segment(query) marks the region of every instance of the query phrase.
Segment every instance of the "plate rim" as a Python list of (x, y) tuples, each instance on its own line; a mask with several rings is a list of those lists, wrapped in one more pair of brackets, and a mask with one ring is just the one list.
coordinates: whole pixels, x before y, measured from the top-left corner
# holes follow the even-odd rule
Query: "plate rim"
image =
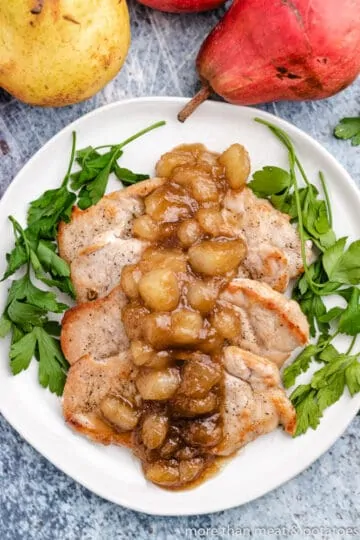
[[(308, 468), (322, 455), (330, 449), (346, 430), (355, 417), (360, 406), (360, 394), (353, 397), (348, 407), (349, 411), (347, 421), (332, 435), (330, 443), (325, 449), (321, 449), (315, 453), (313, 459), (290, 476), (286, 474), (286, 479), (281, 479), (281, 475), (270, 490), (253, 496), (245, 502), (236, 504), (231, 503), (223, 506), (211, 502), (210, 509), (197, 511), (186, 510), (174, 512), (169, 510), (159, 512), (156, 508), (144, 510), (140, 505), (134, 504), (130, 505), (119, 492), (118, 500), (106, 494), (99, 486), (93, 487), (75, 472), (68, 472), (69, 467), (59, 464), (59, 460), (55, 457), (49, 457), (48, 452), (41, 449), (41, 441), (36, 441), (36, 436), (33, 437), (31, 431), (25, 435), (23, 430), (12, 413), (11, 407), (7, 407), (0, 396), (0, 411), (6, 420), (19, 435), (42, 456), (46, 458), (49, 462), (62, 472), (96, 495), (115, 504), (120, 505), (128, 509), (154, 516), (185, 516), (210, 514), (238, 507), (264, 496), (299, 475)], [(104, 105), (86, 113), (65, 126), (39, 148), (16, 174), (2, 196), (0, 202), (0, 207), (5, 204), (15, 188), (19, 176), (25, 174), (39, 154), (46, 153), (48, 146), (53, 143), (65, 133), (72, 131), (85, 119), (99, 115), (108, 110), (122, 106), (126, 106), (138, 103), (159, 103), (163, 102), (176, 104), (180, 106), (188, 102), (189, 98), (174, 96), (145, 96), (142, 97), (123, 99)], [(310, 135), (293, 124), (269, 112), (252, 107), (234, 105), (220, 101), (208, 100), (204, 105), (211, 108), (233, 108), (237, 111), (254, 109), (254, 116), (262, 117), (279, 125), (285, 129), (289, 129), (312, 145), (328, 160), (329, 164), (343, 176), (356, 199), (360, 210), (360, 191), (352, 177), (342, 165), (329, 151)]]

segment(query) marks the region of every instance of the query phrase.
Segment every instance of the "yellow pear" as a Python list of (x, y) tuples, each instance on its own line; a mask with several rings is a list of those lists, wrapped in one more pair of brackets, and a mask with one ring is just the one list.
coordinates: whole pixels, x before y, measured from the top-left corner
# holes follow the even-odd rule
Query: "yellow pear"
[(0, 0), (0, 86), (20, 100), (33, 105), (50, 106), (62, 106), (75, 103), (91, 97), (110, 81), (118, 72), (122, 66), (127, 54), (130, 42), (130, 32), (129, 17), (126, 0)]

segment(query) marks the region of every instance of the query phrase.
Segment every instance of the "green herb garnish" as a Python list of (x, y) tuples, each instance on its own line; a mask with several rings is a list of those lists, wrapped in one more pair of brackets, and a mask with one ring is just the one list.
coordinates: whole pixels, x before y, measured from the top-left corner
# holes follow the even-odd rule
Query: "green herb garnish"
[[(76, 134), (73, 133), (71, 154), (66, 174), (59, 188), (46, 191), (37, 199), (30, 203), (27, 215), (27, 228), (23, 229), (14, 217), (10, 216), (15, 238), (15, 247), (7, 256), (7, 267), (3, 279), (7, 278), (20, 269), (25, 269), (21, 278), (12, 281), (4, 311), (0, 319), (0, 337), (12, 334), (9, 356), (12, 373), (17, 374), (29, 367), (31, 360), (35, 356), (39, 363), (38, 377), (41, 385), (49, 388), (51, 392), (61, 395), (66, 381), (66, 373), (69, 366), (61, 350), (59, 338), (60, 334), (60, 326), (57, 321), (48, 319), (50, 313), (61, 314), (69, 307), (58, 300), (55, 292), (42, 290), (34, 283), (34, 279), (74, 297), (75, 295), (71, 281), (69, 265), (58, 254), (56, 240), (58, 224), (62, 221), (69, 222), (73, 206), (76, 202), (83, 209), (97, 203), (104, 195), (110, 174), (115, 173), (116, 177), (126, 186), (148, 178), (148, 175), (134, 173), (127, 169), (119, 167), (117, 161), (123, 152), (122, 148), (134, 140), (156, 128), (162, 126), (166, 122), (158, 122), (139, 132), (117, 145), (85, 148), (76, 152)], [(72, 173), (75, 160), (80, 167), (79, 171)], [(97, 151), (105, 148), (110, 150), (102, 154)]]
[[(248, 184), (256, 195), (268, 198), (276, 208), (289, 214), (298, 227), (300, 239), (304, 273), (298, 280), (293, 290), (293, 297), (300, 305), (309, 322), (311, 336), (318, 336), (317, 343), (308, 345), (291, 364), (284, 369), (283, 376), (284, 387), (288, 388), (294, 385), (297, 377), (308, 370), (313, 361), (323, 363), (323, 367), (314, 373), (308, 384), (298, 386), (289, 397), (296, 408), (298, 422), (296, 436), (306, 432), (309, 427), (316, 429), (324, 410), (340, 398), (346, 386), (352, 395), (360, 391), (360, 372), (359, 353), (351, 354), (360, 330), (360, 310), (358, 285), (360, 284), (360, 240), (347, 245), (347, 238), (336, 239), (332, 226), (332, 218), (330, 202), (323, 174), (319, 173), (320, 180), (324, 193), (324, 199), (320, 198), (318, 189), (310, 183), (289, 136), (278, 127), (257, 117), (256, 122), (266, 125), (288, 150), (289, 171), (276, 167), (266, 167), (254, 173), (252, 181)], [(331, 342), (340, 334), (344, 334), (353, 337), (346, 353), (339, 353)], [(323, 297), (336, 295), (343, 298), (347, 304), (345, 308), (337, 306), (327, 311)], [(319, 251), (319, 257), (309, 266), (306, 259), (306, 240), (311, 240)], [(299, 173), (304, 183), (304, 187), (299, 187), (298, 182)]]
[[(81, 209), (85, 209), (95, 204), (104, 196), (110, 173), (114, 172), (117, 178), (126, 186), (149, 178), (148, 175), (134, 173), (128, 169), (120, 168), (117, 162), (123, 153), (123, 148), (128, 144), (147, 133), (165, 124), (163, 121), (154, 124), (144, 129), (117, 145), (105, 145), (97, 147), (90, 146), (76, 152), (76, 160), (82, 169), (71, 175), (71, 185), (72, 189), (76, 190), (80, 189), (78, 201), (78, 205)], [(106, 148), (109, 150), (105, 153), (101, 154), (97, 151)]]
[(360, 117), (348, 117), (342, 119), (334, 129), (334, 134), (337, 138), (346, 140), (350, 139), (353, 146), (360, 145)]
[[(61, 396), (65, 382), (68, 364), (61, 351), (59, 341), (54, 335), (45, 328), (49, 322), (48, 313), (61, 313), (67, 309), (67, 305), (58, 301), (55, 293), (38, 288), (33, 282), (31, 274), (40, 279), (45, 276), (45, 270), (37, 254), (41, 240), (36, 249), (33, 243), (28, 240), (26, 233), (15, 219), (10, 216), (17, 244), (23, 245), (26, 255), (26, 271), (22, 277), (13, 281), (9, 290), (6, 306), (0, 321), (0, 336), (3, 337), (12, 331), (12, 342), (10, 348), (10, 366), (13, 374), (17, 374), (29, 367), (31, 359), (34, 355), (39, 359), (39, 381), (42, 386), (49, 387), (52, 392)], [(50, 260), (47, 267), (48, 271), (56, 272), (59, 276), (69, 278), (70, 272), (67, 263), (54, 254), (56, 258), (55, 262)], [(62, 262), (59, 267), (58, 259)]]

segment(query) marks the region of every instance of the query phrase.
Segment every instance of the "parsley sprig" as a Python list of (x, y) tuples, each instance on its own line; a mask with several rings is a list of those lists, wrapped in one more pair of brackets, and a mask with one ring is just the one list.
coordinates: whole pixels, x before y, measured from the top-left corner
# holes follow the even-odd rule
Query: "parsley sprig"
[[(68, 364), (61, 351), (58, 336), (60, 330), (57, 322), (49, 320), (48, 313), (60, 314), (67, 309), (67, 305), (58, 301), (55, 293), (41, 289), (34, 284), (32, 274), (38, 279), (47, 280), (44, 267), (38, 254), (42, 240), (39, 240), (37, 251), (16, 219), (10, 216), (17, 244), (23, 246), (26, 256), (26, 269), (24, 274), (21, 278), (12, 281), (4, 311), (0, 321), (0, 337), (4, 337), (12, 331), (12, 339), (10, 349), (10, 366), (13, 374), (17, 374), (29, 367), (32, 357), (35, 355), (39, 361), (39, 381), (42, 386), (49, 387), (52, 392), (61, 396), (65, 382)], [(56, 261), (50, 261), (47, 269), (58, 274), (60, 278), (69, 278), (70, 270), (66, 262), (49, 248), (45, 246), (45, 251), (49, 250)]]
[(348, 117), (342, 119), (334, 129), (334, 134), (337, 138), (346, 140), (351, 139), (352, 146), (356, 146), (360, 145), (360, 117)]
[[(38, 362), (38, 377), (40, 384), (58, 395), (62, 394), (66, 379), (66, 373), (69, 366), (61, 350), (59, 338), (60, 326), (57, 320), (49, 318), (50, 313), (58, 316), (68, 308), (67, 304), (60, 302), (55, 292), (39, 288), (37, 284), (41, 282), (72, 297), (76, 296), (71, 282), (69, 265), (58, 254), (56, 240), (58, 224), (62, 221), (69, 222), (73, 206), (76, 202), (83, 209), (97, 203), (105, 193), (110, 174), (115, 173), (116, 177), (126, 186), (148, 178), (148, 175), (134, 173), (118, 165), (118, 160), (123, 153), (123, 147), (147, 133), (165, 124), (159, 121), (135, 134), (119, 144), (96, 147), (89, 147), (76, 151), (76, 133), (72, 134), (72, 145), (70, 158), (66, 174), (59, 188), (45, 191), (40, 197), (30, 203), (27, 214), (27, 226), (25, 230), (13, 216), (9, 216), (13, 229), (15, 240), (15, 246), (7, 256), (7, 267), (2, 280), (7, 279), (18, 271), (22, 271), (22, 276), (12, 281), (3, 313), (0, 319), (0, 337), (4, 337), (11, 333), (10, 356), (10, 367), (13, 374), (17, 374), (28, 368), (34, 355)], [(78, 165), (78, 171), (72, 172), (75, 161)], [(106, 148), (107, 152), (99, 153)]]
[[(249, 186), (257, 196), (268, 198), (276, 208), (290, 215), (299, 232), (304, 272), (295, 285), (293, 291), (293, 298), (297, 300), (309, 322), (311, 337), (317, 336), (317, 342), (307, 346), (290, 365), (285, 368), (283, 374), (284, 387), (289, 388), (294, 385), (298, 376), (308, 370), (314, 361), (324, 365), (313, 374), (308, 384), (301, 384), (293, 391), (290, 397), (297, 411), (297, 427), (296, 436), (306, 432), (309, 427), (316, 429), (325, 409), (337, 401), (347, 387), (351, 395), (360, 391), (360, 372), (359, 353), (352, 354), (360, 328), (360, 304), (359, 300), (360, 268), (360, 240), (348, 244), (346, 237), (337, 239), (332, 227), (332, 217), (330, 200), (323, 174), (318, 173), (325, 199), (320, 198), (319, 190), (310, 182), (300, 161), (290, 138), (284, 131), (268, 122), (256, 117), (256, 121), (267, 126), (288, 150), (289, 171), (271, 165), (255, 172)], [(347, 351), (341, 354), (335, 347), (333, 342), (340, 333), (352, 337)], [(310, 239), (320, 253), (316, 261), (309, 265), (306, 256), (306, 243)], [(328, 310), (324, 301), (326, 296), (336, 296), (346, 302), (346, 307), (336, 306)], [(302, 179), (304, 186), (299, 187), (298, 174)]]
[[(76, 191), (80, 190), (78, 197), (78, 205), (81, 209), (85, 209), (92, 205), (96, 204), (104, 195), (110, 174), (114, 173), (124, 186), (130, 185), (149, 178), (149, 176), (144, 174), (134, 173), (128, 169), (120, 167), (117, 162), (119, 158), (123, 155), (123, 148), (131, 142), (152, 130), (164, 125), (166, 123), (162, 121), (154, 124), (142, 130), (119, 144), (113, 145), (104, 145), (96, 147), (89, 146), (81, 150), (76, 153), (76, 161), (80, 166), (80, 170), (71, 175), (71, 188)], [(101, 154), (98, 150), (108, 149), (106, 153)]]

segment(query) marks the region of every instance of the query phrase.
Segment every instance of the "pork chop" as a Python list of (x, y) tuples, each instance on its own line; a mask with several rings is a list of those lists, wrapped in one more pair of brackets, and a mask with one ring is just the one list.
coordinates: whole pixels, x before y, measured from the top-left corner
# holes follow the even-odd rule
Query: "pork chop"
[(111, 232), (118, 238), (129, 238), (131, 234), (131, 227), (133, 219), (143, 213), (144, 209), (142, 198), (164, 183), (164, 179), (154, 178), (114, 192), (105, 196), (95, 205), (83, 211), (74, 206), (69, 223), (60, 222), (57, 238), (60, 256), (69, 263), (85, 249), (104, 240), (104, 233)]
[(164, 183), (164, 179), (154, 178), (104, 196), (97, 204), (83, 211), (75, 207), (72, 212), (70, 223), (62, 222), (59, 227), (58, 237), (59, 253), (70, 264), (71, 272), (71, 279), (75, 289), (77, 302), (80, 303), (106, 296), (119, 282), (122, 269), (125, 265), (137, 262), (148, 243), (132, 237), (132, 223), (134, 218), (142, 214), (144, 210), (143, 198)]
[(66, 421), (73, 429), (100, 443), (107, 444), (116, 444), (131, 446), (131, 432), (120, 432), (104, 419), (101, 409), (101, 404), (107, 396), (118, 396), (128, 400), (136, 399), (136, 390), (133, 382), (134, 366), (127, 351), (116, 355), (101, 359), (95, 359), (93, 355), (88, 354), (82, 357), (69, 369), (63, 395), (63, 414)]
[(70, 364), (74, 364), (78, 359), (87, 354), (97, 358), (102, 358), (117, 354), (120, 351), (127, 350), (129, 343), (122, 322), (121, 311), (126, 302), (126, 298), (120, 287), (116, 287), (108, 297), (91, 302), (87, 302), (76, 306), (66, 312), (62, 320), (61, 339), (61, 348), (66, 358)]
[(76, 294), (76, 298), (78, 303), (89, 301), (104, 297), (110, 293), (113, 288), (119, 284), (122, 269), (127, 265), (137, 263), (140, 259), (143, 252), (149, 244), (147, 242), (133, 238), (123, 239), (119, 238), (112, 232), (106, 232), (98, 243), (88, 247), (81, 251), (79, 255), (74, 258), (70, 265), (71, 273), (71, 278)]
[(234, 340), (235, 344), (244, 349), (273, 360), (280, 367), (283, 363), (297, 347), (305, 345), (309, 338), (309, 328), (308, 321), (297, 303), (274, 290), (267, 284), (244, 278), (238, 278), (231, 281), (221, 294), (219, 299), (219, 303), (235, 310), (239, 314), (241, 322), (241, 334)]
[[(285, 291), (291, 279), (300, 275), (303, 271), (300, 240), (298, 233), (290, 222), (290, 216), (275, 209), (266, 199), (257, 198), (249, 187), (245, 187), (240, 191), (228, 191), (223, 202), (223, 217), (229, 228), (246, 241), (248, 251), (240, 269), (240, 275), (267, 283), (274, 289), (281, 292)], [(307, 259), (309, 263), (313, 260), (312, 243), (307, 241)]]
[[(296, 415), (293, 407), (281, 386), (279, 371), (273, 362), (233, 346), (225, 348), (223, 353), (224, 381), (224, 402), (221, 408), (223, 436), (220, 443), (207, 450), (208, 453), (223, 456), (231, 455), (240, 448), (261, 435), (273, 431), (280, 423), (288, 434), (293, 434), (296, 426)], [(100, 443), (132, 446), (132, 430), (120, 432), (104, 418), (101, 407), (104, 399), (108, 396), (135, 402), (139, 399), (134, 382), (137, 368), (131, 362), (129, 353), (125, 352), (96, 361), (92, 355), (85, 355), (70, 368), (63, 395), (63, 412), (66, 422), (75, 430)]]
[[(71, 264), (71, 276), (79, 303), (105, 296), (117, 285), (124, 264), (136, 263), (146, 246), (146, 242), (131, 238), (133, 218), (143, 213), (144, 208), (141, 197), (146, 195), (164, 183), (167, 179), (155, 178), (113, 193), (102, 198), (98, 204), (84, 211), (74, 208), (70, 223), (60, 223), (58, 238), (60, 255)], [(247, 277), (267, 283), (274, 289), (281, 292), (287, 288), (290, 280), (303, 272), (299, 235), (291, 224), (289, 216), (273, 208), (267, 200), (257, 198), (249, 188), (245, 188), (239, 192), (229, 190), (224, 199), (222, 212), (226, 230), (244, 239), (247, 246), (247, 255), (239, 270), (239, 276)], [(308, 263), (313, 259), (311, 243), (307, 243)]]
[(223, 359), (223, 366), (225, 371), (224, 382), (225, 394), (222, 406), (223, 428), (223, 436), (221, 442), (210, 451), (216, 455), (225, 456), (230, 455), (248, 443), (260, 436), (274, 430), (279, 424), (283, 426), (285, 431), (290, 434), (294, 434), (296, 427), (296, 412), (281, 385), (279, 371), (276, 365), (271, 361), (234, 346), (224, 348)]

